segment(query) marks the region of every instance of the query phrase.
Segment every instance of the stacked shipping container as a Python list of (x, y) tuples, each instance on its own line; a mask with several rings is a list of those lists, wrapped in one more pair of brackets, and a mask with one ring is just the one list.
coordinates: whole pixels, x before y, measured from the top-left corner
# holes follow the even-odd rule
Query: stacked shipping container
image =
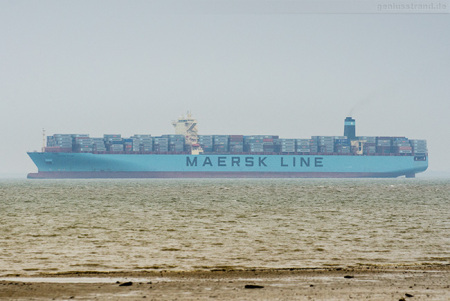
[(281, 152), (284, 153), (294, 153), (296, 150), (296, 140), (294, 139), (279, 139), (280, 149)]
[(177, 153), (184, 152), (185, 148), (185, 137), (182, 135), (164, 135), (161, 137), (168, 138), (168, 151), (171, 152)]
[(151, 135), (145, 135), (136, 134), (130, 138), (135, 138), (136, 143), (139, 143), (139, 151), (144, 152), (152, 152), (153, 150), (153, 137), (152, 139)]
[(412, 151), (416, 154), (425, 154), (428, 152), (427, 148), (427, 144), (426, 140), (411, 140), (409, 141), (412, 148)]
[[(199, 135), (198, 142), (205, 153), (291, 153), (306, 154), (329, 153), (348, 155), (354, 154), (365, 155), (409, 155), (416, 154), (423, 155), (428, 152), (426, 140), (410, 140), (405, 137), (382, 137), (360, 136), (351, 140), (344, 136), (313, 136), (309, 139), (281, 139), (277, 136), (269, 135), (254, 135), (250, 136), (236, 135)], [(159, 153), (182, 153), (190, 150), (183, 135), (163, 135), (159, 137), (153, 137), (149, 135), (137, 135), (123, 139), (120, 134), (105, 134), (103, 138), (91, 138), (86, 134), (57, 134), (47, 137), (46, 152), (105, 152), (148, 153), (152, 152)]]
[(406, 154), (411, 154), (412, 152), (412, 148), (407, 138), (403, 137), (398, 138), (394, 137), (392, 143), (392, 151), (393, 153)]
[(211, 135), (199, 135), (198, 138), (198, 142), (205, 153), (206, 152), (213, 152), (213, 136)]
[(154, 140), (154, 151), (157, 152), (168, 152), (169, 150), (169, 138), (163, 137), (155, 137)]
[(318, 152), (323, 153), (333, 153), (334, 151), (334, 137), (332, 136), (312, 136), (312, 139), (317, 141), (318, 151)]
[(311, 153), (312, 143), (312, 139), (296, 139), (296, 152), (301, 153), (306, 153), (304, 154)]
[(351, 145), (351, 141), (345, 136), (335, 136), (334, 139), (335, 152), (341, 154), (349, 154), (352, 152)]
[(72, 135), (70, 134), (55, 134), (52, 136), (48, 136), (47, 139), (47, 146), (46, 150), (49, 151), (67, 151), (65, 152), (72, 151), (73, 146), (72, 137)]
[(213, 138), (214, 148), (213, 146), (214, 152), (222, 153), (224, 153), (228, 152), (229, 148), (229, 136), (227, 135), (214, 135)]
[(244, 139), (244, 151), (251, 153), (260, 153), (264, 152), (264, 139), (262, 135), (254, 135), (252, 136), (245, 136)]
[(229, 151), (233, 153), (242, 153), (244, 150), (244, 136), (242, 135), (230, 135), (229, 138)]
[(377, 137), (376, 144), (376, 153), (383, 154), (389, 154), (391, 153), (392, 141), (391, 137)]
[(107, 151), (114, 152), (123, 152), (124, 148), (123, 141), (120, 134), (105, 134), (104, 137), (106, 147)]

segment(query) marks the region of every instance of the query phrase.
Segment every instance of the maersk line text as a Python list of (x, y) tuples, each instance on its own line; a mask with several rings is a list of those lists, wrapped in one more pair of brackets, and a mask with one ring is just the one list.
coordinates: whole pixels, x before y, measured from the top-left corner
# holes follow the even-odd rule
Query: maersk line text
[[(202, 156), (186, 156), (186, 166), (195, 167), (200, 166), (204, 167), (207, 166), (214, 167), (212, 166), (223, 167), (235, 166), (239, 167), (241, 166), (252, 167), (258, 166), (261, 167), (267, 167), (269, 163), (265, 161), (269, 158), (267, 156), (261, 157), (251, 157), (247, 156), (243, 157), (231, 156), (212, 156), (214, 157), (200, 155)], [(287, 157), (279, 156), (279, 166), (284, 167), (312, 167), (310, 166), (319, 167), (323, 167), (323, 157)]]

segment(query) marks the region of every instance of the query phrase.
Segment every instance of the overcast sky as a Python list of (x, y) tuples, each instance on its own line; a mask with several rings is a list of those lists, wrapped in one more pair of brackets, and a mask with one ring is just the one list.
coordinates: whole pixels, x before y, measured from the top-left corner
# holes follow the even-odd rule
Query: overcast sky
[(392, 14), (364, 8), (359, 11), (348, 1), (338, 9), (327, 6), (308, 8), (292, 6), (295, 1), (256, 1), (229, 2), (215, 0), (218, 6), (210, 7), (206, 1), (174, 1), (170, 2), (144, 1), (1, 1), (0, 6), (0, 174), (23, 174), (38, 171), (25, 152), (41, 149), (43, 127), (49, 136), (55, 133), (87, 133), (94, 137), (109, 133), (119, 133), (126, 137), (136, 133), (157, 135), (174, 133), (170, 122), (190, 109), (198, 121), (200, 134), (270, 134), (288, 138), (306, 138), (312, 135), (343, 135), (343, 120), (351, 113), (357, 123), (357, 135), (382, 136), (401, 136), (428, 140), (430, 159), (429, 171), (450, 171), (450, 16), (447, 9), (434, 14), (418, 10)]

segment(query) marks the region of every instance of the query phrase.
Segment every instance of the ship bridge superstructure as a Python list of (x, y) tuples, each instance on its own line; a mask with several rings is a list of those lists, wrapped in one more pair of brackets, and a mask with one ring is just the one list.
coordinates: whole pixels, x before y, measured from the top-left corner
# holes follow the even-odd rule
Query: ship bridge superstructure
[(188, 111), (186, 116), (182, 116), (177, 120), (172, 122), (173, 127), (174, 125), (176, 135), (181, 135), (185, 136), (185, 144), (191, 147), (191, 154), (197, 154), (202, 153), (202, 149), (198, 143), (199, 138), (198, 135), (198, 130), (197, 125), (198, 123), (196, 119), (192, 117), (191, 111)]

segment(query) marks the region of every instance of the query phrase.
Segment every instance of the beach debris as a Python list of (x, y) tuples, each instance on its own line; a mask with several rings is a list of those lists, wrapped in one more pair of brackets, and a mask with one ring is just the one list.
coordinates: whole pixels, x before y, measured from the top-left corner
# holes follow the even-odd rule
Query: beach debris
[(409, 298), (412, 297), (414, 297), (414, 295), (406, 293), (405, 292), (405, 296)]
[(134, 284), (130, 281), (131, 282), (125, 282), (118, 285), (120, 286), (130, 286)]
[(349, 279), (354, 278), (354, 276), (349, 275), (345, 275), (344, 278)]
[(403, 297), (398, 300), (400, 301), (406, 301), (405, 298), (404, 299)]
[(265, 287), (260, 285), (255, 285), (250, 284), (246, 285), (245, 284), (245, 289), (260, 289)]

